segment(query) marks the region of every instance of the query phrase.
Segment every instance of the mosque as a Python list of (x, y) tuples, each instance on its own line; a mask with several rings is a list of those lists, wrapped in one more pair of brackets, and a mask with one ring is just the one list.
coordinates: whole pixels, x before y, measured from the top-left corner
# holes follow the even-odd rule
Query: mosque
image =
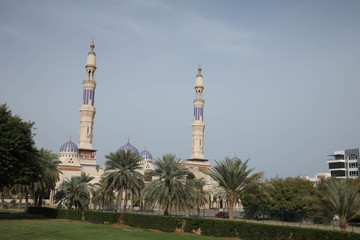
[[(96, 164), (96, 150), (92, 147), (94, 119), (96, 113), (95, 102), (95, 90), (97, 84), (95, 80), (95, 72), (97, 68), (96, 63), (96, 57), (94, 41), (92, 41), (85, 66), (86, 70), (86, 77), (83, 83), (83, 101), (80, 110), (80, 120), (79, 141), (78, 145), (71, 141), (71, 138), (60, 147), (59, 156), (60, 163), (58, 168), (62, 173), (56, 187), (55, 193), (65, 179), (69, 179), (73, 176), (80, 176), (82, 172), (94, 177), (91, 183), (99, 182), (101, 176), (104, 172), (104, 168)], [(188, 168), (192, 173), (194, 178), (204, 178), (208, 184), (206, 189), (216, 188), (213, 182), (210, 182), (210, 177), (201, 171), (211, 168), (209, 161), (205, 158), (203, 153), (205, 124), (203, 116), (204, 112), (204, 103), (203, 94), (204, 86), (201, 66), (199, 64), (198, 73), (195, 80), (195, 99), (193, 100), (194, 108), (194, 113), (192, 127), (192, 153), (190, 158), (182, 162), (181, 168)], [(142, 168), (141, 172), (145, 175), (145, 181), (148, 182), (152, 180), (151, 174), (148, 174), (147, 170), (154, 170), (153, 163), (153, 158), (150, 152), (145, 149), (139, 153), (138, 149), (130, 143), (130, 138), (127, 143), (119, 148), (119, 150), (125, 150), (139, 155), (142, 159)]]

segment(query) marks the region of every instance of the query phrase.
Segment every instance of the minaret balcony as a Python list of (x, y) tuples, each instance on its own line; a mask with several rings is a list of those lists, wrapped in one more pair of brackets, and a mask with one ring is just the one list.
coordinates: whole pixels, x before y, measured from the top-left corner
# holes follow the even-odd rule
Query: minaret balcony
[(97, 84), (96, 81), (92, 80), (85, 80), (84, 79), (83, 84), (90, 83), (97, 85), (95, 84)]
[(194, 98), (193, 103), (197, 102), (201, 102), (204, 103), (205, 102), (204, 99), (195, 99)]

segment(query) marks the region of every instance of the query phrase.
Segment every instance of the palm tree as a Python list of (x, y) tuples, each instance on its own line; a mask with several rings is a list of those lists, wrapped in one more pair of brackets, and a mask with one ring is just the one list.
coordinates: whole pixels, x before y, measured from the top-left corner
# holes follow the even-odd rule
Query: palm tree
[(71, 178), (66, 180), (65, 182), (60, 185), (61, 190), (55, 195), (55, 202), (60, 204), (58, 205), (64, 204), (68, 209), (72, 209), (73, 207), (76, 209), (85, 209), (87, 206), (87, 202), (90, 198), (90, 194), (88, 182), (85, 182), (83, 177), (81, 176), (72, 176)]
[[(35, 200), (35, 205), (41, 207), (42, 203), (42, 199), (52, 190), (55, 189), (56, 183), (59, 179), (59, 175), (60, 171), (56, 167), (62, 162), (58, 160), (58, 155), (51, 152), (51, 150), (47, 150), (42, 147), (38, 152), (38, 156), (41, 168), (41, 172), (39, 180), (33, 183), (33, 187)], [(26, 195), (27, 195), (27, 189), (25, 186)]]
[(158, 179), (154, 180), (147, 185), (145, 187), (143, 191), (143, 200), (145, 200), (145, 207), (152, 207), (157, 204), (164, 212), (164, 215), (168, 216), (170, 211), (183, 211), (188, 208), (191, 196), (192, 196), (193, 190), (190, 185), (186, 184), (186, 178), (190, 172), (185, 168), (180, 168), (181, 160), (176, 158), (176, 156), (172, 154), (165, 154), (160, 160), (159, 158), (154, 162), (155, 170), (153, 173), (154, 178), (158, 177)]
[(204, 186), (206, 185), (206, 181), (202, 178), (200, 179), (195, 179), (189, 180), (189, 183), (190, 185), (194, 190), (192, 197), (192, 202), (194, 205), (197, 211), (197, 217), (200, 217), (200, 207), (205, 206), (209, 201), (210, 192), (204, 190)]
[(359, 196), (360, 189), (358, 184), (353, 181), (349, 179), (334, 179), (330, 178), (330, 179), (325, 180), (324, 187), (323, 189), (318, 189), (313, 197), (309, 198), (309, 206), (312, 208), (323, 211), (326, 215), (333, 216), (337, 216), (339, 220), (339, 225), (341, 230), (344, 231), (346, 230), (346, 225), (348, 221), (356, 217), (360, 212), (360, 194)]
[(126, 210), (128, 198), (128, 190), (133, 187), (140, 188), (144, 180), (144, 176), (136, 170), (142, 169), (141, 163), (142, 159), (136, 153), (132, 153), (129, 151), (119, 150), (104, 157), (109, 160), (105, 163), (106, 167), (106, 172), (104, 173), (104, 177), (108, 183), (107, 185), (108, 189), (112, 189), (117, 191), (117, 211), (120, 212), (121, 210), (121, 203), (123, 200), (123, 194), (125, 195), (124, 204), (124, 211)]
[(228, 201), (229, 205), (229, 218), (233, 220), (233, 212), (234, 204), (239, 201), (242, 195), (246, 192), (248, 192), (258, 187), (259, 180), (263, 177), (263, 172), (254, 173), (251, 177), (250, 175), (254, 170), (254, 168), (248, 169), (247, 165), (249, 160), (244, 161), (243, 163), (241, 159), (231, 160), (226, 157), (225, 161), (219, 162), (215, 161), (217, 165), (210, 170), (205, 172), (217, 182), (223, 194), (223, 200)]
[(115, 198), (114, 190), (110, 187), (108, 187), (108, 183), (109, 184), (106, 178), (101, 178), (99, 183), (95, 184), (95, 188), (93, 188), (93, 202), (101, 205), (101, 209), (104, 210), (106, 210), (106, 205), (113, 202)]

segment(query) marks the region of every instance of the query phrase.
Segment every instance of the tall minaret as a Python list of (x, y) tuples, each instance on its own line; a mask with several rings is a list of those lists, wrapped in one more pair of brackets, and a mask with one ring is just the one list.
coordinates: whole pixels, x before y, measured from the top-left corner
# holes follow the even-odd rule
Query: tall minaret
[(93, 38), (90, 47), (91, 49), (87, 57), (87, 62), (85, 67), (86, 69), (86, 77), (83, 83), (83, 104), (80, 108), (80, 123), (79, 142), (78, 147), (80, 151), (80, 149), (87, 150), (93, 150), (92, 144), (94, 119), (96, 113), (96, 109), (94, 106), (96, 82), (95, 81), (95, 70), (97, 69), (96, 64), (96, 55), (94, 51), (94, 40)]
[(195, 93), (196, 93), (195, 98), (193, 101), (194, 105), (194, 120), (192, 124), (192, 154), (190, 159), (196, 159), (201, 160), (201, 159), (205, 160), (205, 158), (203, 154), (204, 134), (205, 125), (203, 117), (204, 102), (203, 95), (203, 91), (204, 87), (203, 82), (203, 77), (201, 73), (202, 69), (200, 64), (198, 70), (198, 75), (196, 76)]
[(190, 159), (183, 161), (183, 165), (180, 167), (187, 167), (192, 174), (192, 176), (187, 176), (191, 178), (194, 177), (199, 179), (202, 178), (208, 183), (210, 182), (210, 177), (204, 172), (211, 168), (209, 161), (205, 158), (203, 154), (204, 134), (205, 125), (203, 117), (204, 102), (203, 95), (203, 91), (204, 87), (203, 82), (203, 77), (201, 73), (202, 69), (199, 64), (198, 73), (196, 77), (195, 92), (195, 99), (193, 100), (194, 106), (194, 116), (192, 126), (192, 153)]

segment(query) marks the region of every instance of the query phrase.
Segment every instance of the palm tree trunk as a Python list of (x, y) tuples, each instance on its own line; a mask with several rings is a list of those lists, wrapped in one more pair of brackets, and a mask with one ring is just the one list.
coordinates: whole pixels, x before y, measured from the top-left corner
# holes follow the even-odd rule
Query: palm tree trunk
[(1, 192), (1, 208), (4, 209), (5, 201), (4, 187), (3, 189), (2, 187)]
[(38, 191), (34, 192), (34, 206), (36, 207), (38, 204)]
[(43, 194), (43, 190), (41, 190), (39, 196), (38, 207), (42, 207)]
[(126, 212), (127, 203), (128, 199), (128, 196), (127, 189), (125, 189), (125, 193), (124, 204), (124, 212)]
[(21, 208), (23, 196), (23, 185), (20, 185), (20, 196), (18, 206), (18, 210), (22, 209)]
[(168, 216), (169, 214), (168, 207), (169, 209), (169, 203), (167, 203), (164, 213), (164, 216)]
[(122, 198), (123, 190), (121, 187), (118, 194), (118, 199), (117, 212), (121, 212), (121, 208)]
[(339, 221), (340, 230), (342, 231), (346, 231), (346, 223), (347, 223), (346, 219), (340, 218)]
[(28, 206), (28, 186), (25, 186), (25, 208), (27, 212)]
[(229, 202), (229, 219), (232, 220), (233, 220), (233, 216), (234, 204), (234, 200), (231, 198)]

